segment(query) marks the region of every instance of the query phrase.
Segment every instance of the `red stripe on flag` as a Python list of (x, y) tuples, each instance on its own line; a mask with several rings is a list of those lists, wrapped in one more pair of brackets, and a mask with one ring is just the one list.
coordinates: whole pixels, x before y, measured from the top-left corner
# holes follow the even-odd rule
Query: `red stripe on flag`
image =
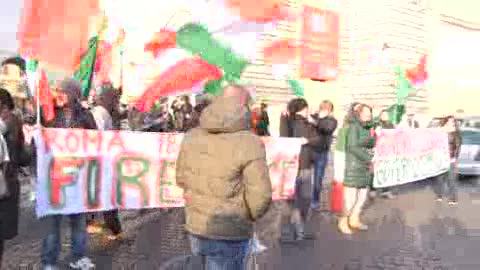
[(37, 98), (40, 104), (41, 107), (42, 105), (44, 117), (46, 121), (50, 121), (54, 119), (55, 115), (54, 108), (54, 99), (49, 83), (47, 76), (44, 70), (41, 71), (41, 76), (38, 85), (38, 96)]
[(213, 65), (212, 65), (198, 57), (191, 57), (193, 58), (184, 59), (179, 62), (154, 78), (153, 83), (149, 85), (145, 91), (138, 100), (137, 107), (140, 111), (145, 112), (151, 109), (153, 105), (160, 97), (173, 94), (180, 91), (191, 89), (197, 86), (201, 83), (207, 81), (220, 79), (224, 73), (220, 69)]
[(296, 16), (290, 10), (283, 0), (225, 0), (226, 6), (231, 10), (233, 14), (240, 16), (243, 20), (252, 22), (263, 23), (275, 22), (275, 21), (295, 19)]
[(97, 54), (95, 64), (95, 82), (98, 84), (105, 82), (110, 81), (109, 74), (112, 68), (112, 45), (107, 42), (102, 40), (103, 41), (99, 41), (99, 45), (97, 50)]
[(176, 32), (165, 30), (164, 29), (159, 32), (155, 33), (154, 37), (153, 38), (149, 43), (145, 44), (144, 51), (146, 52), (151, 51), (155, 59), (162, 51), (163, 51), (170, 48), (174, 48), (176, 45)]
[(416, 66), (410, 69), (406, 70), (406, 72), (405, 77), (409, 80), (412, 85), (420, 85), (424, 83), (428, 78), (428, 74), (426, 70), (426, 55), (424, 55)]
[(274, 64), (287, 64), (292, 61), (295, 61), (300, 48), (296, 43), (296, 41), (291, 39), (286, 39), (284, 40), (278, 40), (273, 42), (269, 45), (265, 47), (263, 51), (265, 60)]
[(24, 5), (22, 17), (19, 27), (17, 37), (19, 41), (20, 53), (27, 56), (40, 60), (43, 65), (68, 73), (73, 73), (79, 62), (81, 53), (86, 50), (88, 45), (89, 31), (89, 19), (98, 14), (99, 9), (97, 0), (90, 1), (68, 0), (24, 0)]

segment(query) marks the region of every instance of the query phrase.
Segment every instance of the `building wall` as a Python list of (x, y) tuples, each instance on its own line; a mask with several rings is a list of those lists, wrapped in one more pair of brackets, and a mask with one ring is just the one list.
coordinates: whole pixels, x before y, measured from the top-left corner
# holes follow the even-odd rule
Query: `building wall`
[[(369, 103), (378, 110), (387, 107), (395, 102), (395, 85), (396, 81), (395, 66), (400, 65), (403, 69), (416, 65), (423, 54), (428, 54), (429, 41), (428, 28), (428, 13), (417, 6), (406, 1), (375, 0), (365, 1), (346, 0), (341, 15), (343, 19), (343, 28), (341, 58), (341, 70), (343, 79), (339, 81), (344, 96), (345, 104), (349, 104), (353, 100)], [(423, 112), (427, 110), (427, 99), (426, 92), (423, 88), (416, 96), (410, 99), (407, 105), (410, 111), (417, 112)], [(385, 43), (389, 48), (382, 50)]]
[(447, 16), (442, 16), (439, 21), (435, 39), (435, 45), (432, 50), (431, 81), (431, 88), (429, 100), (430, 113), (435, 116), (453, 114), (459, 109), (463, 109), (467, 115), (480, 115), (480, 107), (478, 103), (480, 99), (480, 78), (477, 73), (480, 69), (480, 54), (477, 52), (480, 47), (480, 24), (469, 23)]

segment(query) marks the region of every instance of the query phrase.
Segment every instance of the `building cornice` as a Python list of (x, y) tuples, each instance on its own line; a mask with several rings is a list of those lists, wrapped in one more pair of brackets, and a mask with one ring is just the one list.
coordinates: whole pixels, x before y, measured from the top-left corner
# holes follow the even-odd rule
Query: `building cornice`
[(441, 22), (447, 23), (448, 24), (457, 26), (467, 30), (474, 31), (480, 31), (480, 23), (471, 22), (463, 20), (462, 19), (447, 15), (443, 14), (441, 14), (440, 17)]

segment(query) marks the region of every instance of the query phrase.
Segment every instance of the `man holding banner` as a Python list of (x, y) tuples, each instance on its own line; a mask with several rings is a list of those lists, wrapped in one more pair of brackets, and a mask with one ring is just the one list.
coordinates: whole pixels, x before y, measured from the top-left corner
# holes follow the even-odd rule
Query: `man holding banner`
[[(55, 128), (69, 128), (96, 129), (95, 120), (89, 111), (83, 108), (79, 102), (81, 95), (81, 84), (73, 79), (67, 78), (60, 82), (57, 91), (56, 104), (58, 108), (55, 113), (55, 119), (48, 125)], [(87, 256), (86, 258), (87, 239), (85, 215), (81, 213), (69, 215), (72, 239), (72, 263), (69, 265), (74, 269), (91, 269), (95, 266)], [(61, 249), (61, 234), (60, 229), (63, 215), (51, 215), (43, 218), (43, 222), (49, 223), (49, 229), (43, 243), (41, 255), (41, 263), (45, 269), (55, 269)]]
[[(114, 130), (112, 114), (116, 105), (115, 101), (116, 97), (115, 89), (111, 83), (104, 83), (96, 89), (95, 96), (95, 106), (91, 111), (96, 123), (97, 128), (100, 130)], [(122, 229), (118, 214), (118, 209), (103, 212), (104, 226), (110, 230), (112, 234), (106, 237), (110, 240), (116, 240), (121, 238)], [(87, 214), (87, 231), (90, 233), (100, 233), (104, 229), (95, 222), (95, 214)]]
[(246, 259), (253, 233), (253, 223), (265, 214), (272, 199), (272, 189), (266, 157), (266, 151), (262, 140), (248, 129), (247, 119), (248, 111), (247, 105), (250, 98), (248, 92), (240, 86), (229, 86), (224, 91), (224, 96), (218, 97), (204, 110), (200, 118), (200, 126), (187, 132), (182, 142), (176, 165), (176, 184), (184, 190), (186, 218), (186, 230), (190, 233), (191, 247), (193, 254), (204, 257), (207, 270), (245, 270)]
[(435, 192), (437, 197), (437, 201), (442, 201), (446, 196), (449, 204), (453, 205), (457, 204), (456, 180), (458, 175), (457, 170), (458, 162), (457, 160), (459, 156), (462, 143), (462, 138), (455, 120), (454, 116), (448, 116), (442, 120), (440, 124), (448, 135), (448, 141), (450, 161), (450, 165), (447, 172), (437, 176), (435, 188)]

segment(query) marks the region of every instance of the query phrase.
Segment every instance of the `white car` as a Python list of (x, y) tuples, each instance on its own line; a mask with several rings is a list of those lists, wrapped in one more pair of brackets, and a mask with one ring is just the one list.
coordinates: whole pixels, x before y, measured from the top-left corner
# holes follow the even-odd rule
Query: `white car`
[(462, 129), (461, 133), (462, 135), (462, 144), (460, 152), (458, 168), (458, 172), (460, 175), (471, 176), (480, 176), (480, 129), (473, 128), (475, 129)]
[(476, 116), (472, 117), (467, 117), (463, 119), (461, 120), (463, 120), (460, 127), (463, 129), (476, 129), (480, 130), (480, 116)]

